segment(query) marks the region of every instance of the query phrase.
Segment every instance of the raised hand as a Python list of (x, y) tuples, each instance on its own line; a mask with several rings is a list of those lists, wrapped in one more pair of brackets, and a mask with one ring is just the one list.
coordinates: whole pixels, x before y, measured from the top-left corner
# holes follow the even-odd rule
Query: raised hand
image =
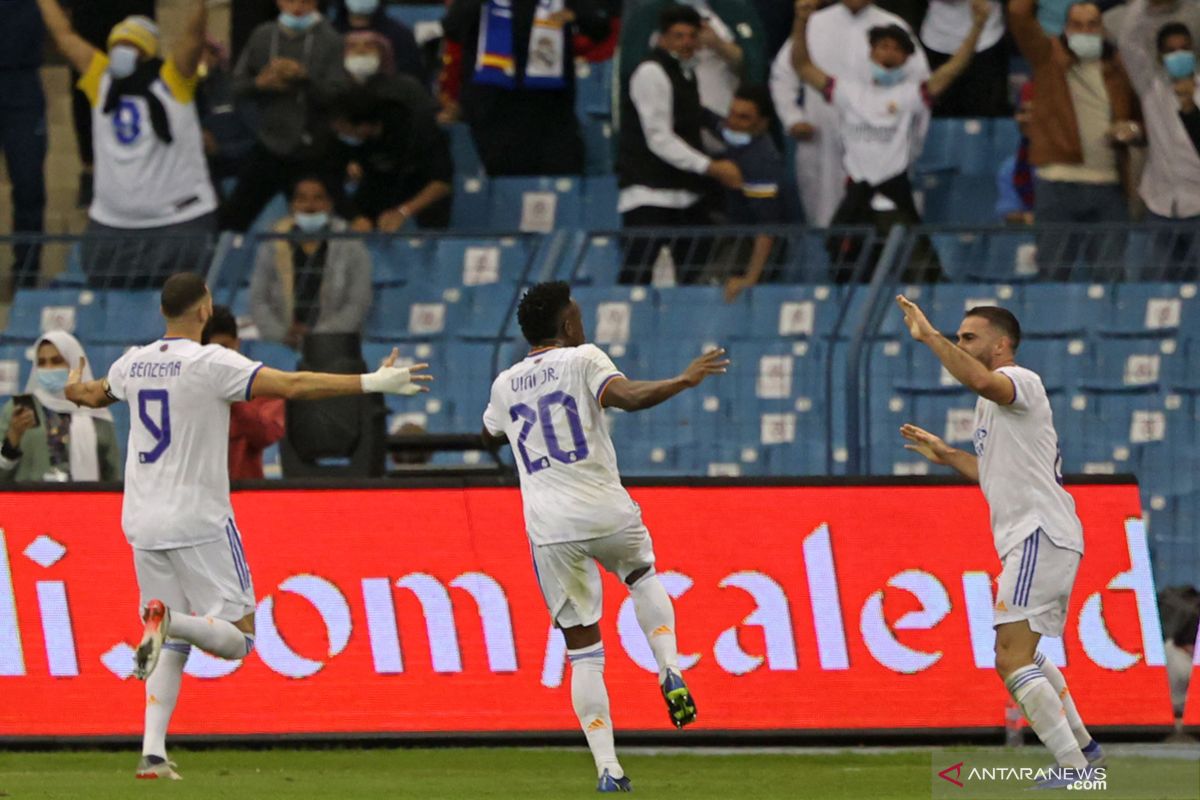
[(918, 306), (903, 295), (898, 295), (896, 299), (897, 304), (904, 313), (906, 327), (914, 339), (920, 342), (925, 342), (939, 335)]
[(709, 375), (725, 374), (730, 363), (730, 359), (724, 358), (726, 352), (724, 348), (716, 348), (705, 353), (692, 361), (682, 375), (683, 380), (687, 386), (694, 388), (704, 381)]
[(86, 357), (80, 357), (76, 367), (70, 370), (68, 376), (67, 385), (76, 384), (81, 383), (84, 369), (86, 364)]
[(976, 26), (982, 27), (990, 17), (992, 12), (992, 7), (989, 0), (971, 0), (971, 9), (973, 21)]
[(949, 463), (947, 459), (954, 450), (940, 438), (933, 434), (912, 424), (905, 424), (900, 429), (901, 434), (910, 443), (905, 445), (905, 449), (918, 453), (934, 464), (945, 465)]

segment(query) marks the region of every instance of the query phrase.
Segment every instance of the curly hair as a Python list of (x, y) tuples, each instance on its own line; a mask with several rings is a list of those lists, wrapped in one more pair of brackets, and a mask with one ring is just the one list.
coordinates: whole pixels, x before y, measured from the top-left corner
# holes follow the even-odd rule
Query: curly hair
[(558, 336), (561, 316), (571, 303), (570, 286), (566, 282), (558, 281), (535, 284), (525, 293), (520, 302), (517, 314), (520, 327), (524, 336), (532, 346)]

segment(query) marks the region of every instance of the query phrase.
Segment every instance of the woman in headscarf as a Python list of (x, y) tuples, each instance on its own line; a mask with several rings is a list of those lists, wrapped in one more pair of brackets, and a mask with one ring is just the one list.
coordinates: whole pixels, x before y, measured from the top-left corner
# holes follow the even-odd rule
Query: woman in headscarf
[[(0, 409), (0, 430), (6, 431), (0, 450), (0, 482), (79, 481), (113, 481), (121, 479), (121, 461), (112, 414), (106, 409), (80, 408), (65, 398), (64, 391), (69, 369), (85, 356), (82, 346), (75, 337), (63, 330), (43, 334), (36, 344), (31, 360), (34, 367), (26, 387), (26, 393), (33, 396), (32, 410), (11, 400)], [(94, 379), (89, 361), (85, 366), (82, 379), (88, 381)]]

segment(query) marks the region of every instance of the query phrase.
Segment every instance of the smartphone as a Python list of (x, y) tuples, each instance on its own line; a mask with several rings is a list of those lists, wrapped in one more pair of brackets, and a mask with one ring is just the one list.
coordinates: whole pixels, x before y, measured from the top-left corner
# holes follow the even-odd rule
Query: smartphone
[(40, 426), (40, 420), (37, 415), (36, 411), (36, 407), (33, 395), (29, 394), (20, 394), (13, 396), (12, 400), (15, 407), (26, 407), (34, 412), (35, 420), (33, 427), (35, 428)]

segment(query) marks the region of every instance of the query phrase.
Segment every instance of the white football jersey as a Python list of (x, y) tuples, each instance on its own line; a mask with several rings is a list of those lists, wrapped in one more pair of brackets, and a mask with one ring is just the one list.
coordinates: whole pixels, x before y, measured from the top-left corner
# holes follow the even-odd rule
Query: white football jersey
[(507, 436), (518, 465), (527, 533), (534, 545), (592, 539), (616, 533), (641, 524), (640, 510), (620, 482), (616, 455), (600, 401), (610, 381), (623, 376), (606, 354), (592, 343), (573, 348), (561, 347), (538, 350), (500, 374), (494, 382), (483, 422), (489, 434)]
[(191, 546), (222, 539), (236, 532), (230, 500), (228, 457), (230, 403), (249, 399), (253, 378), (262, 365), (220, 345), (203, 346), (189, 339), (167, 338), (130, 351), (112, 365), (107, 378), (112, 396), (129, 403), (131, 420), (125, 472), (122, 524), (128, 541), (134, 548), (154, 550)]
[(996, 550), (1001, 558), (1039, 528), (1059, 547), (1083, 554), (1083, 533), (1072, 496), (1062, 486), (1060, 443), (1053, 424), (1051, 407), (1042, 381), (1034, 371), (1014, 365), (999, 368), (1013, 383), (1015, 394), (1013, 404), (1004, 406), (982, 397), (978, 398), (975, 413), (974, 449), (977, 456), (980, 485), (988, 502)]

